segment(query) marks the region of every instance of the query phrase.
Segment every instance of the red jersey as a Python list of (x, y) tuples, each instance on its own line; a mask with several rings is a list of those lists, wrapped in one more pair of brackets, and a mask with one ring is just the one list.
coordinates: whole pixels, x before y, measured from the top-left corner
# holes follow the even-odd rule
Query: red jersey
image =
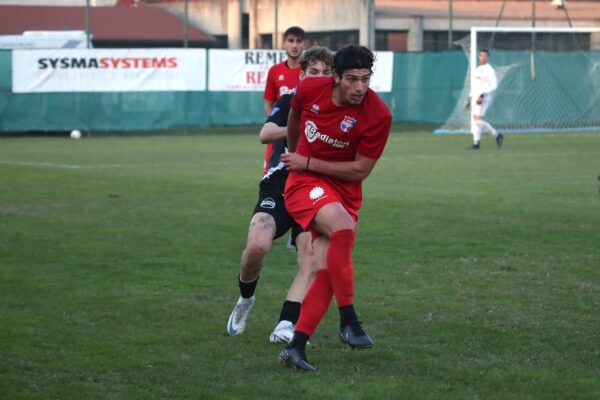
[[(267, 79), (264, 95), (265, 100), (274, 102), (280, 99), (282, 95), (292, 93), (298, 84), (300, 79), (301, 67), (289, 68), (286, 61), (274, 65), (269, 69)], [(263, 165), (263, 173), (267, 174), (267, 165), (273, 149), (272, 143), (268, 143), (266, 148), (265, 157)]]
[(289, 93), (298, 85), (301, 71), (301, 67), (299, 66), (295, 68), (289, 68), (286, 61), (274, 65), (269, 69), (264, 94), (264, 100), (276, 102), (283, 95)]
[[(322, 77), (302, 80), (292, 100), (291, 106), (294, 111), (300, 114), (300, 136), (297, 152), (302, 155), (328, 161), (353, 161), (357, 153), (372, 159), (379, 159), (382, 154), (388, 138), (392, 121), (391, 113), (385, 104), (373, 90), (369, 89), (360, 104), (347, 107), (338, 107), (332, 102), (333, 82), (332, 77)], [(359, 210), (362, 202), (362, 181), (345, 181), (310, 172), (292, 171), (288, 178), (288, 184), (297, 179), (301, 180), (303, 176), (312, 175), (324, 180), (336, 190), (346, 206), (354, 210)]]

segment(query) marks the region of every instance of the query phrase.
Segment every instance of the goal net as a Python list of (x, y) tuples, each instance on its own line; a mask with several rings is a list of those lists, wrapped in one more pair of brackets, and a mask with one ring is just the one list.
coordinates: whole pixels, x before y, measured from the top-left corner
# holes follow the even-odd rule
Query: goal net
[(468, 100), (474, 72), (478, 65), (478, 54), (480, 49), (489, 49), (489, 62), (496, 71), (498, 86), (484, 118), (500, 132), (519, 132), (600, 130), (600, 28), (497, 28), (473, 27), (470, 35), (458, 42), (465, 51), (469, 66), (464, 85), (453, 111), (444, 124), (434, 133), (467, 133), (471, 131), (471, 114), (464, 106)]

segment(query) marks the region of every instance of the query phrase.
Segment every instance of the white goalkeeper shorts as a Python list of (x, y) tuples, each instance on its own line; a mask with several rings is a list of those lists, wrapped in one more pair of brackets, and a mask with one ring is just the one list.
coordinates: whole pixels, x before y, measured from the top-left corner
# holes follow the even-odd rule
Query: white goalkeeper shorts
[(474, 116), (479, 116), (483, 117), (491, 104), (492, 100), (492, 96), (489, 95), (484, 97), (481, 105), (476, 103), (477, 98), (475, 98), (471, 100), (471, 114)]

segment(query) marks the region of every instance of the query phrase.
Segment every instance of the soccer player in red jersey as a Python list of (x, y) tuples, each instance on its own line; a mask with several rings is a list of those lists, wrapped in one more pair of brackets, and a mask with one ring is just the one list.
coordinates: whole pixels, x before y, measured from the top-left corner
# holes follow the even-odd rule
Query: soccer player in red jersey
[[(292, 26), (285, 31), (283, 35), (283, 47), (286, 53), (287, 59), (280, 63), (274, 65), (269, 69), (264, 94), (264, 109), (267, 117), (271, 115), (275, 102), (281, 98), (281, 96), (292, 92), (298, 84), (300, 79), (301, 69), (299, 62), (301, 56), (304, 49), (304, 43), (305, 33), (303, 29), (296, 26)], [(267, 165), (272, 152), (272, 144), (268, 142), (263, 167), (263, 172), (267, 173)]]
[(392, 117), (388, 108), (369, 86), (375, 57), (370, 50), (363, 46), (351, 45), (340, 49), (334, 56), (333, 79), (326, 77), (303, 80), (297, 89), (288, 119), (288, 154), (282, 155), (282, 161), (290, 172), (286, 184), (284, 198), (289, 213), (302, 227), (313, 235), (313, 244), (318, 270), (315, 280), (305, 296), (292, 341), (280, 352), (279, 361), (287, 366), (306, 371), (314, 371), (315, 367), (308, 363), (305, 353), (305, 345), (327, 310), (334, 295), (340, 312), (340, 339), (353, 348), (372, 348), (372, 340), (361, 326), (354, 308), (354, 275), (352, 258), (358, 214), (362, 201), (362, 181), (370, 174), (383, 151), (390, 132)]

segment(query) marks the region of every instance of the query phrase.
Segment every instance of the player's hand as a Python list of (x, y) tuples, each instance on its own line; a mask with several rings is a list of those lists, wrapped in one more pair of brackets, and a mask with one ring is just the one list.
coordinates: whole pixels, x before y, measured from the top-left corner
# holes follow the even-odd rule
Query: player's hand
[(288, 171), (298, 170), (303, 171), (301, 170), (306, 170), (307, 160), (308, 158), (294, 152), (293, 153), (281, 154), (281, 160), (285, 166)]
[(472, 98), (470, 94), (469, 94), (467, 99), (464, 104), (464, 107), (465, 109), (469, 109), (471, 105), (471, 102)]
[(481, 95), (477, 98), (476, 103), (479, 105), (481, 105), (483, 101), (484, 96), (483, 94)]

